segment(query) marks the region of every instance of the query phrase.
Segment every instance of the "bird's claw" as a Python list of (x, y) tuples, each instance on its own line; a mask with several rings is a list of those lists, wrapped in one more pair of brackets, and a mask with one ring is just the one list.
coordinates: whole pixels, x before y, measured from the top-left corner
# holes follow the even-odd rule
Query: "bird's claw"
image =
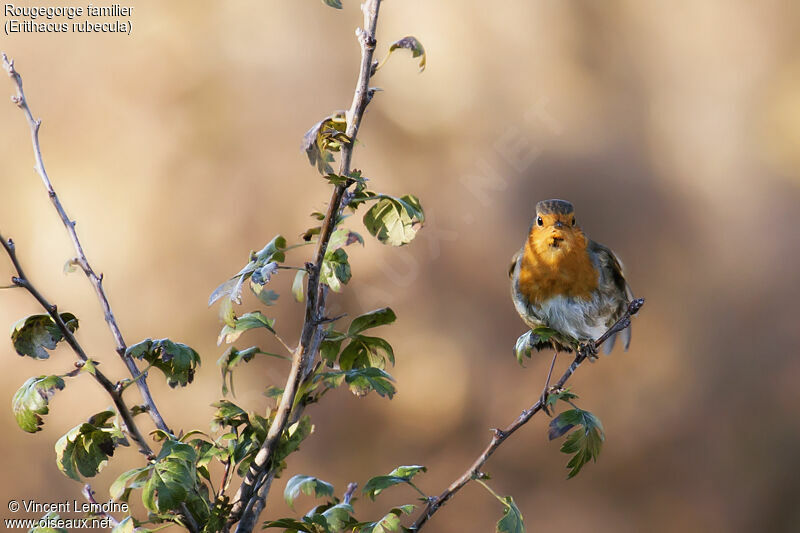
[(595, 341), (591, 340), (580, 344), (578, 348), (579, 353), (581, 354), (583, 358), (587, 358), (591, 360), (597, 358), (598, 352)]

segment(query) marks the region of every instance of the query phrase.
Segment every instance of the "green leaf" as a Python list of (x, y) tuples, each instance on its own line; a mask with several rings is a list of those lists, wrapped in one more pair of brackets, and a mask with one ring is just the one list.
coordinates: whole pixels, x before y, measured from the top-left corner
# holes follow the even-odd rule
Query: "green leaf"
[(573, 477), (579, 473), (583, 466), (591, 460), (595, 462), (600, 453), (605, 436), (601, 421), (590, 412), (576, 408), (563, 412), (550, 422), (549, 434), (550, 440), (560, 437), (576, 426), (582, 426), (570, 434), (562, 446), (560, 451), (567, 454), (574, 454), (566, 467), (570, 469), (568, 479)]
[(532, 331), (529, 330), (518, 338), (515, 345), (515, 353), (517, 360), (520, 365), (523, 365), (523, 361), (524, 357), (531, 358), (532, 348), (531, 339)]
[(340, 385), (343, 377), (350, 387), (351, 392), (360, 397), (362, 397), (372, 390), (376, 391), (382, 397), (387, 396), (391, 399), (396, 391), (395, 387), (390, 383), (395, 380), (382, 369), (369, 367), (371, 368), (361, 368), (344, 371), (337, 371), (318, 374), (325, 384), (332, 388), (336, 387)]
[(340, 352), (341, 346), (343, 339), (331, 340), (326, 339), (321, 342), (320, 347), (320, 356), (329, 366), (333, 366)]
[(313, 495), (317, 498), (328, 496), (333, 496), (334, 492), (334, 488), (331, 484), (311, 476), (299, 475), (294, 475), (287, 483), (284, 493), (284, 498), (287, 504), (293, 508), (294, 500), (298, 497), (301, 492), (307, 495)]
[(396, 391), (395, 387), (390, 383), (395, 380), (387, 373), (383, 370), (378, 368), (366, 368), (362, 369), (355, 369), (345, 372), (345, 379), (353, 393), (360, 397), (364, 397), (372, 389), (382, 397), (387, 397), (392, 399)]
[(214, 413), (211, 424), (212, 430), (217, 431), (226, 426), (237, 427), (243, 423), (247, 423), (248, 419), (247, 412), (232, 402), (227, 400), (222, 400), (210, 404), (218, 410)]
[(109, 489), (109, 494), (114, 500), (128, 502), (131, 490), (141, 488), (146, 481), (152, 465), (137, 468), (127, 471), (119, 476), (112, 484)]
[(254, 311), (233, 319), (233, 325), (225, 324), (220, 333), (218, 339), (218, 346), (224, 341), (229, 344), (235, 342), (245, 331), (256, 328), (265, 328), (271, 332), (275, 333), (274, 327), (275, 319), (267, 318), (259, 311)]
[(349, 370), (355, 368), (361, 368), (374, 367), (382, 369), (386, 366), (387, 357), (392, 364), (395, 362), (393, 350), (390, 344), (383, 339), (376, 337), (357, 335), (352, 338), (347, 346), (341, 353), (339, 359), (340, 368), (343, 370)]
[(401, 528), (400, 521), (400, 517), (404, 514), (410, 514), (416, 506), (408, 504), (391, 509), (389, 513), (384, 516), (381, 520), (374, 522), (362, 524), (359, 533), (384, 533), (390, 531), (397, 531)]
[(570, 345), (573, 341), (559, 334), (557, 331), (547, 327), (541, 326), (522, 334), (517, 340), (515, 347), (515, 354), (519, 364), (523, 366), (523, 357), (531, 358), (532, 351), (534, 348), (538, 350), (546, 349), (551, 347), (550, 339), (555, 336), (561, 344)]
[(310, 417), (306, 415), (286, 429), (282, 435), (273, 457), (273, 462), (277, 464), (284, 460), (289, 455), (298, 449), (303, 440), (313, 432), (314, 427), (311, 423)]
[(354, 319), (351, 323), (347, 333), (348, 336), (356, 335), (368, 329), (392, 323), (396, 320), (396, 316), (391, 308), (385, 307), (364, 314)]
[(397, 49), (407, 49), (411, 51), (413, 58), (421, 57), (419, 64), (419, 68), (420, 72), (424, 71), (426, 64), (426, 54), (423, 46), (414, 36), (408, 36), (393, 43), (390, 47), (388, 53), (390, 54)]
[(408, 194), (400, 199), (384, 195), (379, 195), (379, 200), (364, 214), (363, 221), (370, 234), (376, 237), (382, 243), (397, 246), (401, 246), (412, 241), (424, 221), (424, 214), (417, 198)]
[(85, 371), (92, 375), (96, 375), (98, 362), (91, 359), (87, 359), (81, 368), (81, 371)]
[(363, 245), (364, 241), (361, 235), (346, 228), (337, 228), (332, 234), (329, 240), (328, 248), (326, 250), (327, 252), (331, 252), (339, 248), (353, 244), (357, 242)]
[(44, 422), (41, 415), (49, 414), (48, 401), (55, 393), (56, 389), (61, 390), (65, 387), (64, 381), (61, 377), (53, 375), (47, 376), (42, 376), (29, 378), (13, 396), (12, 407), (17, 422), (20, 428), (29, 433), (39, 432)]
[(536, 337), (536, 342), (544, 342), (549, 340), (554, 336), (558, 336), (558, 331), (548, 327), (544, 326), (540, 326), (534, 329), (530, 332)]
[(90, 418), (88, 422), (75, 427), (57, 441), (55, 447), (58, 467), (67, 476), (77, 481), (82, 481), (80, 476), (93, 477), (102, 469), (113, 454), (117, 443), (121, 441), (123, 437), (118, 427), (108, 421), (116, 414), (112, 411), (104, 411)]
[(511, 496), (506, 496), (500, 501), (505, 505), (504, 516), (497, 522), (497, 533), (525, 533), (525, 528), (522, 515)]
[(255, 346), (240, 351), (231, 345), (222, 355), (217, 362), (221, 370), (222, 378), (222, 392), (225, 397), (230, 389), (231, 394), (235, 396), (233, 378), (233, 369), (242, 362), (249, 362), (256, 354), (263, 354), (283, 359), (288, 359), (288, 357), (263, 351), (259, 348)]
[(398, 484), (409, 483), (416, 474), (427, 471), (427, 467), (416, 465), (402, 466), (398, 467), (387, 475), (383, 476), (377, 476), (370, 479), (365, 485), (362, 492), (374, 501), (376, 496), (385, 489)]
[(138, 359), (143, 359), (154, 367), (160, 369), (165, 376), (170, 387), (185, 386), (193, 381), (196, 369), (201, 363), (199, 354), (187, 345), (174, 342), (168, 339), (155, 340), (147, 339), (126, 349), (126, 355)]
[(274, 528), (281, 528), (285, 529), (285, 533), (293, 533), (297, 532), (312, 533), (320, 533), (320, 528), (313, 529), (306, 523), (290, 518), (282, 518), (277, 520), (265, 522), (262, 527), (263, 529)]
[(331, 184), (334, 185), (347, 185), (348, 181), (348, 177), (339, 175), (331, 173), (323, 177)]
[(347, 284), (351, 277), (351, 269), (348, 260), (348, 255), (342, 248), (338, 248), (332, 251), (328, 250), (325, 255), (320, 272), (320, 281), (329, 286), (334, 292), (341, 292), (341, 284)]
[(308, 271), (302, 270), (298, 270), (295, 276), (292, 286), (292, 292), (297, 302), (304, 302), (304, 281)]
[(59, 523), (65, 523), (56, 512), (51, 511), (42, 517), (37, 521), (37, 525), (29, 529), (27, 533), (70, 533), (66, 528), (58, 527)]
[(338, 9), (342, 9), (342, 4), (340, 0), (322, 0), (324, 4), (333, 8)]
[(351, 526), (355, 525), (355, 521), (351, 515), (354, 511), (352, 505), (344, 503), (340, 503), (330, 507), (320, 514), (327, 524), (327, 527), (333, 532), (337, 532), (352, 531)]
[[(11, 327), (11, 339), (15, 349), (19, 355), (23, 356), (27, 355), (35, 359), (46, 359), (50, 357), (48, 351), (56, 348), (57, 343), (64, 339), (63, 333), (50, 315), (43, 314), (29, 316), (18, 321)], [(69, 331), (74, 333), (78, 328), (78, 320), (72, 313), (61, 313), (60, 316)]]
[(189, 499), (190, 493), (195, 491), (198, 482), (195, 468), (196, 452), (192, 446), (175, 440), (166, 440), (154, 463), (150, 468), (149, 477), (142, 489), (142, 502), (148, 510), (154, 513), (164, 513), (176, 510)]
[(574, 408), (563, 412), (557, 417), (552, 420), (550, 424), (549, 435), (550, 440), (560, 437), (575, 426), (580, 425), (589, 428), (598, 427), (602, 432), (602, 425), (599, 419), (590, 412), (578, 408)]

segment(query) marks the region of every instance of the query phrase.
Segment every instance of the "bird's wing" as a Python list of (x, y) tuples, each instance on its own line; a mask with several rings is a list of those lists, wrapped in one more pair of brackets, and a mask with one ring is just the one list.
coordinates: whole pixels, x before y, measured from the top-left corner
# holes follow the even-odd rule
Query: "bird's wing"
[(511, 259), (510, 266), (509, 264), (508, 272), (509, 278), (513, 278), (514, 271), (517, 263), (522, 253), (522, 249), (521, 249), (515, 253)]
[(624, 276), (624, 269), (621, 261), (613, 251), (607, 247), (594, 241), (590, 241), (590, 245), (600, 261), (600, 265), (605, 271), (610, 273), (615, 286), (623, 293), (628, 301), (633, 300), (633, 294), (630, 286)]
[[(619, 307), (619, 318), (624, 313), (628, 303), (634, 298), (632, 290), (624, 276), (623, 266), (621, 261), (612, 250), (605, 246), (594, 241), (590, 241), (590, 246), (598, 259), (599, 265), (605, 273), (610, 274), (612, 280), (619, 293), (620, 298)], [(626, 351), (630, 345), (631, 335), (631, 326), (621, 332), (624, 347)], [(610, 339), (606, 348), (607, 352), (613, 348), (615, 338)]]

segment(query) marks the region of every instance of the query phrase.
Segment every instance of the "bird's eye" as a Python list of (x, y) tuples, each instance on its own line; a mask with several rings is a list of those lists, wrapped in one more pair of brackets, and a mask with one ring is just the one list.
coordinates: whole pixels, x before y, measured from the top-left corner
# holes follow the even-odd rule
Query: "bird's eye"
[(538, 226), (542, 226), (543, 225), (543, 221), (541, 217), (537, 217), (537, 224)]
[(573, 217), (571, 222), (572, 226), (575, 226), (576, 222), (576, 221), (575, 217)]

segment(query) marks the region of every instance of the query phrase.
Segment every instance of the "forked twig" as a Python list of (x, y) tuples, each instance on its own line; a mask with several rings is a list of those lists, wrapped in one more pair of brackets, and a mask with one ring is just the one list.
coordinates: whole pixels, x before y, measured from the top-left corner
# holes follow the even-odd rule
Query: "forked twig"
[[(23, 89), (22, 78), (15, 68), (14, 61), (9, 59), (6, 54), (2, 53), (3, 67), (16, 86), (16, 94), (11, 97), (13, 103), (22, 110), (29, 125), (35, 162), (34, 168), (40, 177), (55, 208), (68, 233), (77, 254), (74, 261), (82, 270), (93, 286), (104, 313), (105, 319), (115, 340), (117, 353), (124, 362), (133, 378), (140, 375), (137, 365), (131, 357), (126, 354), (127, 347), (103, 286), (103, 274), (97, 275), (88, 260), (75, 229), (76, 222), (69, 218), (52, 184), (44, 165), (39, 140), (40, 120), (34, 118)], [(136, 383), (148, 412), (158, 428), (171, 434), (171, 432), (161, 415), (153, 399), (145, 379), (138, 379)]]

